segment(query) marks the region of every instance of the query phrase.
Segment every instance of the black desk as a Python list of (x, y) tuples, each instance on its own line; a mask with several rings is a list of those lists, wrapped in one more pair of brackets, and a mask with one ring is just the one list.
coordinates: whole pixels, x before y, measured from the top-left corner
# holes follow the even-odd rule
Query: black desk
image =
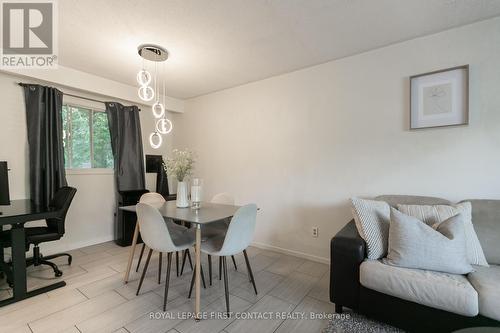
[(48, 208), (36, 206), (28, 199), (24, 200), (12, 200), (10, 205), (0, 205), (0, 229), (5, 225), (11, 225), (12, 266), (3, 264), (3, 260), (0, 260), (6, 273), (14, 284), (13, 289), (13, 297), (0, 301), (0, 307), (9, 304), (65, 286), (66, 282), (62, 281), (27, 292), (26, 258), (24, 225), (26, 222), (56, 217), (58, 212), (55, 208)]

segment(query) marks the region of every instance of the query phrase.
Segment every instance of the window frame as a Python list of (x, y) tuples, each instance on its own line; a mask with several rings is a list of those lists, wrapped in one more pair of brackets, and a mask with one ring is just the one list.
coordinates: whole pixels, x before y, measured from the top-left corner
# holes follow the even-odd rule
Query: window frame
[[(97, 112), (105, 113), (105, 109), (93, 106), (76, 103), (67, 101), (68, 102), (63, 101), (63, 107), (69, 108), (73, 107), (74, 108), (84, 109), (89, 111), (89, 129), (90, 133), (89, 137), (90, 151), (90, 168), (77, 168), (72, 166), (72, 161), (73, 149), (72, 144), (68, 154), (70, 161), (70, 167), (68, 168), (65, 167), (65, 171), (67, 175), (83, 175), (87, 174), (100, 175), (114, 174), (114, 166), (110, 168), (93, 168), (94, 160), (94, 144), (93, 125), (94, 113)], [(68, 121), (69, 134), (71, 138), (72, 132), (72, 118), (70, 114)]]

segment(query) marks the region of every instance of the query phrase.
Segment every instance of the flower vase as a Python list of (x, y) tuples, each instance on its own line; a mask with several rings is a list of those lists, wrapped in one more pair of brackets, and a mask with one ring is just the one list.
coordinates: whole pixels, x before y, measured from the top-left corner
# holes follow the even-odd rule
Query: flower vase
[(177, 187), (177, 191), (176, 206), (179, 208), (184, 208), (189, 207), (188, 192), (188, 187), (187, 182), (181, 181), (179, 181)]

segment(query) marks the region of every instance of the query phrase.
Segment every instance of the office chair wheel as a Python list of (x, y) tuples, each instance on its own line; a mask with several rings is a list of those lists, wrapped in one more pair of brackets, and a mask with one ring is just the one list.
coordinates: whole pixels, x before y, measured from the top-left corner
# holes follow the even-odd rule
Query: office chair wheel
[(55, 273), (55, 277), (61, 277), (63, 274), (63, 272), (59, 270), (58, 270), (53, 273)]
[(68, 258), (68, 265), (71, 265), (72, 263), (72, 258), (70, 255)]

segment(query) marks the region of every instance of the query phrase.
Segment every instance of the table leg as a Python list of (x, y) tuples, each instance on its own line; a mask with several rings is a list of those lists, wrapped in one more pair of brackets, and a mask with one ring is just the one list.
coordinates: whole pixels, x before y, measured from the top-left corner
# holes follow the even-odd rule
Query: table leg
[(139, 232), (139, 223), (137, 220), (135, 228), (131, 247), (128, 260), (127, 267), (125, 272), (124, 281), (126, 283), (128, 283), (129, 277), (130, 272), (134, 256), (134, 254), (138, 238)]
[(201, 261), (201, 225), (197, 223), (195, 227), (196, 229), (196, 233), (195, 256), (195, 319), (198, 320), (200, 319), (200, 296), (201, 288), (200, 283)]
[(26, 295), (27, 290), (26, 267), (25, 244), (25, 240), (24, 225), (13, 225), (11, 231), (12, 257), (12, 269), (13, 281), (14, 285), (13, 288), (13, 292), (14, 298), (20, 298)]

